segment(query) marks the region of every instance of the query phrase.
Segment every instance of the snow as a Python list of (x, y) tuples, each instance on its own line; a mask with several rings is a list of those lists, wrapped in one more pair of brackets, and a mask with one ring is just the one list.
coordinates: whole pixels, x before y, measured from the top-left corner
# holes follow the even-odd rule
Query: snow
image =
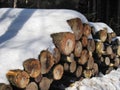
[(52, 38), (50, 36), (51, 33), (62, 32), (72, 32), (71, 28), (70, 27), (67, 23), (66, 20), (77, 17), (81, 18), (82, 22), (84, 23), (88, 23), (88, 22), (84, 15), (75, 11), (62, 9), (61, 10), (49, 9), (50, 10), (42, 9), (19, 9), (5, 8), (1, 8), (0, 11), (0, 72), (0, 83), (9, 83), (7, 79), (6, 78), (6, 72), (7, 74), (8, 70), (15, 69), (23, 69), (22, 62), (29, 58), (38, 58), (38, 56), (41, 50), (44, 50), (48, 48), (52, 49), (54, 46), (52, 42)]
[[(39, 53), (43, 50), (49, 48), (49, 49), (51, 52), (54, 47), (53, 42), (52, 44), (52, 39), (50, 36), (51, 33), (62, 32), (72, 32), (71, 28), (70, 27), (67, 23), (66, 20), (67, 20), (78, 17), (81, 18), (81, 19), (83, 23), (87, 23), (94, 27), (96, 31), (98, 31), (104, 28), (108, 28), (108, 32), (113, 32), (113, 31), (109, 26), (104, 23), (100, 22), (92, 23), (94, 22), (88, 22), (88, 21), (84, 15), (75, 11), (71, 10), (61, 9), (48, 9), (50, 10), (42, 9), (19, 9), (5, 8), (1, 8), (0, 11), (0, 72), (0, 83), (4, 83), (8, 84), (9, 83), (6, 77), (6, 72), (7, 74), (8, 70), (15, 69), (23, 69), (23, 64), (22, 66), (23, 61), (24, 61), (29, 58), (38, 58)], [(119, 90), (120, 86), (120, 69), (119, 67), (117, 71), (113, 70), (110, 74), (101, 76), (102, 77), (94, 77), (90, 79), (85, 79), (81, 81), (78, 81), (74, 83), (73, 87), (69, 87), (65, 89), (68, 90), (115, 90)]]
[(66, 88), (65, 90), (119, 90), (120, 88), (120, 68), (116, 69), (118, 70), (114, 70), (112, 71), (108, 74), (101, 77), (94, 77), (90, 79), (87, 79), (87, 78), (81, 81), (78, 81), (74, 83), (74, 86)]

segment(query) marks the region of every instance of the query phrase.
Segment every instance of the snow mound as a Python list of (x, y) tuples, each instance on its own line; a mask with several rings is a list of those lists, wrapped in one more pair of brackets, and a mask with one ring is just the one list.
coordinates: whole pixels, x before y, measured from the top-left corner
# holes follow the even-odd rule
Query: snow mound
[(116, 69), (118, 70), (114, 70), (112, 71), (108, 74), (101, 77), (94, 77), (90, 79), (83, 79), (85, 80), (75, 82), (73, 87), (69, 87), (64, 90), (120, 90), (120, 68)]

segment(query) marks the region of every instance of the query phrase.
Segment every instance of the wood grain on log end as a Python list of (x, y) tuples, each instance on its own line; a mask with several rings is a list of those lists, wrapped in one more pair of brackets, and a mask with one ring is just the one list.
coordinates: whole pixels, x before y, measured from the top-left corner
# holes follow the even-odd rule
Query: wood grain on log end
[(30, 76), (30, 77), (35, 78), (41, 73), (41, 68), (39, 60), (32, 58), (28, 59), (27, 60), (23, 62), (23, 66), (25, 70)]
[(83, 26), (83, 34), (88, 37), (91, 33), (91, 28), (89, 24), (84, 23)]
[(80, 41), (76, 41), (74, 52), (74, 54), (76, 57), (80, 57), (81, 56), (82, 48), (82, 43)]
[(54, 64), (54, 58), (52, 54), (47, 50), (42, 50), (44, 51), (41, 51), (39, 58), (41, 66), (41, 74), (45, 74), (48, 73)]
[(51, 34), (51, 36), (53, 40), (53, 42), (57, 48), (58, 48), (61, 53), (65, 55), (69, 55), (74, 49), (75, 45), (75, 37), (73, 33), (67, 32), (59, 32), (61, 33), (57, 33)]
[(74, 19), (67, 20), (68, 25), (69, 24), (75, 35), (76, 40), (79, 40), (81, 37), (83, 33), (83, 26), (82, 22), (80, 18), (72, 18)]
[(38, 90), (38, 87), (36, 83), (35, 82), (31, 82), (26, 86), (25, 90)]
[(19, 88), (24, 88), (28, 85), (30, 76), (29, 75), (28, 73), (22, 70), (16, 69), (18, 70), (12, 70), (8, 71), (7, 75), (6, 73), (7, 78), (10, 82), (11, 83), (15, 86)]

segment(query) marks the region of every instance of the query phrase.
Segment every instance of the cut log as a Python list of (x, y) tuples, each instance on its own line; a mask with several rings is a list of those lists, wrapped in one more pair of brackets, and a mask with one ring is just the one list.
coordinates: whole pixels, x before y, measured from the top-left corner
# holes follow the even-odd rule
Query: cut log
[(120, 64), (120, 60), (117, 56), (114, 60), (114, 67), (118, 67)]
[(43, 77), (40, 83), (39, 82), (39, 86), (40, 90), (49, 90), (51, 84), (53, 80), (50, 79), (46, 77)]
[(116, 37), (116, 33), (114, 32), (110, 32), (112, 33), (107, 33), (107, 38), (106, 40), (110, 45), (112, 41), (112, 39)]
[(55, 66), (53, 70), (53, 76), (54, 80), (60, 80), (62, 78), (64, 71), (63, 66), (60, 64), (59, 64)]
[(89, 39), (88, 42), (87, 47), (88, 51), (93, 53), (95, 50), (95, 41), (93, 39)]
[(120, 56), (120, 45), (118, 45), (117, 51), (117, 55)]
[(38, 83), (42, 80), (43, 75), (41, 73), (35, 78), (35, 82)]
[(84, 23), (83, 26), (83, 35), (88, 36), (86, 37), (90, 36), (91, 32), (91, 28), (89, 24)]
[(67, 21), (68, 25), (69, 24), (75, 35), (76, 40), (79, 40), (81, 37), (83, 33), (83, 26), (82, 22), (80, 18), (76, 18), (68, 20)]
[(83, 69), (82, 66), (78, 66), (76, 70), (76, 74), (75, 72), (77, 78), (79, 78), (82, 74)]
[(96, 44), (96, 52), (98, 55), (99, 57), (100, 55), (105, 53), (104, 48), (104, 46), (103, 42), (99, 41), (97, 41)]
[(54, 48), (53, 56), (54, 58), (54, 63), (57, 64), (60, 60), (61, 56), (60, 51), (56, 48)]
[(107, 38), (107, 29), (106, 28), (104, 29), (99, 31), (95, 34), (94, 39), (99, 39), (103, 42), (105, 42)]
[(76, 69), (77, 65), (76, 61), (74, 61), (70, 63), (70, 73), (74, 73)]
[(39, 60), (32, 58), (28, 59), (27, 60), (23, 62), (23, 66), (25, 70), (30, 76), (30, 77), (35, 78), (41, 73), (41, 68)]
[(105, 66), (109, 66), (110, 64), (110, 58), (109, 57), (105, 57)]
[(28, 85), (30, 76), (29, 75), (28, 73), (22, 70), (16, 69), (18, 70), (12, 70), (8, 71), (7, 75), (6, 73), (7, 79), (11, 82), (9, 83), (13, 83), (11, 84), (19, 88), (24, 88)]
[(85, 47), (88, 45), (88, 40), (87, 36), (82, 36), (81, 43), (82, 41), (82, 46)]
[(99, 72), (98, 64), (96, 63), (94, 63), (93, 68), (93, 76), (98, 76)]
[(80, 57), (81, 56), (82, 48), (82, 43), (80, 41), (76, 41), (74, 52), (74, 54), (76, 57)]
[(106, 48), (106, 53), (107, 55), (111, 55), (113, 52), (112, 48), (109, 44)]
[(91, 78), (92, 76), (92, 70), (89, 70), (87, 69), (83, 71), (84, 77), (87, 78)]
[(57, 48), (58, 48), (61, 53), (65, 55), (69, 55), (74, 49), (75, 45), (75, 37), (73, 33), (67, 32), (59, 32), (61, 33), (57, 33), (51, 34), (51, 36), (53, 40), (53, 42)]
[(52, 54), (47, 50), (42, 50), (44, 51), (41, 51), (39, 58), (41, 66), (41, 74), (45, 74), (48, 73), (54, 64), (54, 58)]
[(4, 84), (5, 83), (0, 83), (0, 90), (13, 90), (12, 86)]
[(69, 65), (68, 63), (64, 63), (63, 68), (64, 66), (64, 71), (69, 71), (70, 66)]
[(91, 56), (90, 56), (87, 62), (86, 70), (87, 69), (92, 69), (94, 65), (94, 58)]
[(81, 56), (78, 61), (79, 64), (84, 65), (88, 60), (89, 55), (87, 50), (85, 48), (83, 51), (82, 49)]
[(30, 82), (25, 89), (26, 90), (38, 90), (38, 87), (36, 83), (34, 82)]

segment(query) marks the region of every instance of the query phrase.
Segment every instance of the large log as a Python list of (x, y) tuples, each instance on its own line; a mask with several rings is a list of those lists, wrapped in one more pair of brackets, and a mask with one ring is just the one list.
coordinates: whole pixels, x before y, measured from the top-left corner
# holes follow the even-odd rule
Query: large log
[(51, 84), (53, 80), (50, 79), (46, 77), (43, 77), (40, 83), (39, 82), (39, 86), (40, 90), (49, 90)]
[(23, 62), (23, 66), (25, 70), (30, 76), (30, 77), (35, 78), (41, 73), (41, 68), (39, 60), (32, 58), (28, 59), (27, 60)]
[(26, 86), (25, 90), (38, 90), (38, 87), (36, 83), (35, 82), (31, 82)]
[(57, 33), (51, 34), (51, 36), (53, 40), (53, 42), (57, 48), (58, 48), (61, 53), (65, 55), (69, 55), (74, 49), (75, 45), (75, 37), (73, 33), (67, 32), (59, 32), (61, 33)]
[(39, 56), (39, 58), (41, 66), (41, 74), (45, 74), (48, 73), (54, 64), (54, 58), (52, 54), (47, 50), (43, 50), (43, 52), (42, 50)]
[(24, 88), (28, 85), (30, 76), (29, 75), (28, 73), (22, 70), (16, 69), (18, 70), (12, 70), (8, 71), (7, 75), (6, 73), (7, 79), (11, 82), (9, 83), (13, 83), (11, 84), (19, 88)]
[(0, 83), (0, 90), (13, 90), (12, 86), (2, 83)]
[(80, 18), (76, 18), (68, 20), (67, 21), (68, 25), (69, 24), (75, 35), (76, 40), (79, 40), (81, 37), (83, 33), (83, 26), (82, 22)]

